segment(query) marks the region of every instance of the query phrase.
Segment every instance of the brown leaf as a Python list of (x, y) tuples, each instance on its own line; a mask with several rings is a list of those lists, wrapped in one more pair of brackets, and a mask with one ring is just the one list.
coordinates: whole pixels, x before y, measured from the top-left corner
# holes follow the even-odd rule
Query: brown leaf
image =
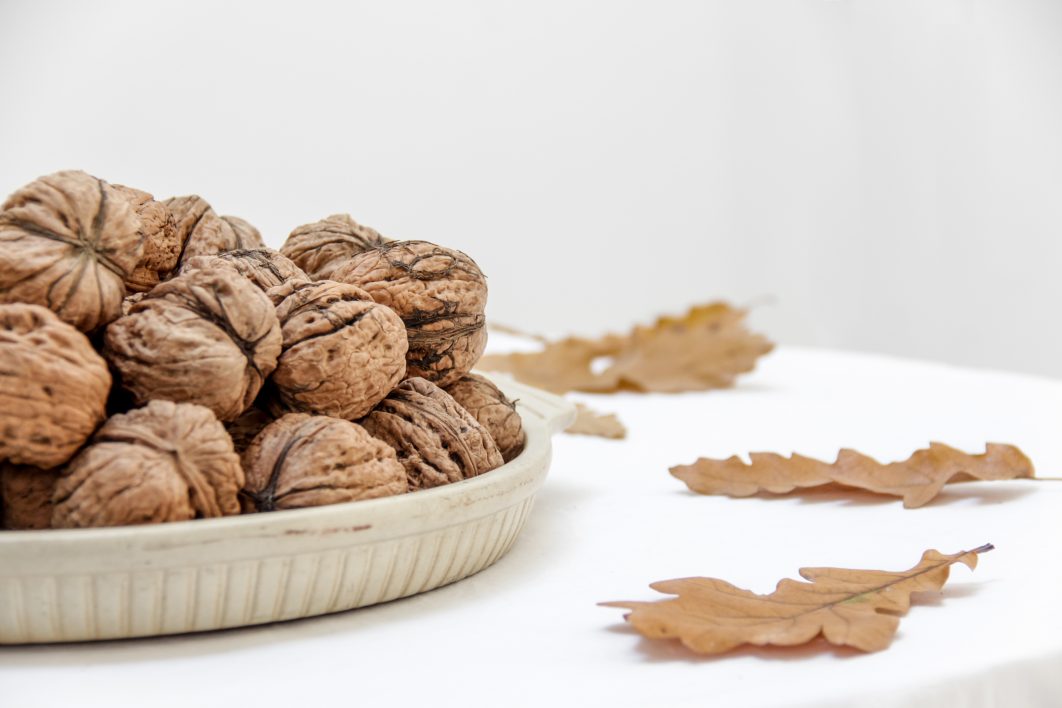
[(566, 429), (567, 433), (602, 437), (612, 439), (625, 439), (628, 430), (615, 414), (597, 412), (580, 403), (576, 403), (576, 417), (572, 424)]
[[(522, 382), (559, 393), (576, 390), (603, 393), (625, 390), (644, 392), (674, 392), (703, 390), (731, 386), (738, 374), (752, 371), (758, 358), (774, 348), (766, 338), (749, 332), (744, 325), (745, 311), (723, 303), (694, 306), (683, 317), (661, 317), (651, 326), (638, 326), (626, 335), (609, 334), (597, 339), (573, 337), (547, 343), (541, 352), (484, 356), (477, 365), (481, 369), (508, 372)], [(591, 366), (599, 358), (610, 359), (603, 371), (595, 372)]]
[(790, 646), (809, 642), (821, 634), (828, 642), (869, 652), (888, 648), (899, 624), (899, 616), (907, 613), (912, 592), (938, 591), (945, 585), (951, 564), (960, 562), (975, 569), (978, 554), (993, 549), (991, 543), (972, 550), (947, 555), (931, 550), (924, 552), (919, 563), (909, 570), (897, 572), (828, 568), (802, 568), (799, 575), (809, 582), (781, 579), (773, 593), (762, 596), (714, 578), (684, 578), (653, 583), (649, 587), (678, 597), (654, 602), (621, 601), (600, 604), (632, 610), (625, 617), (641, 635), (651, 638), (676, 638), (693, 651), (705, 654), (719, 654), (744, 644)]
[(906, 461), (883, 464), (854, 450), (842, 449), (832, 464), (799, 455), (786, 457), (773, 453), (751, 453), (749, 465), (736, 456), (721, 460), (702, 458), (692, 464), (672, 467), (670, 473), (686, 483), (691, 490), (703, 494), (748, 497), (763, 491), (782, 495), (795, 489), (834, 484), (903, 498), (905, 508), (916, 508), (932, 500), (949, 481), (1004, 480), (1034, 477), (1033, 463), (1015, 446), (988, 443), (984, 454), (970, 455), (940, 443), (931, 443), (929, 448), (916, 451)]

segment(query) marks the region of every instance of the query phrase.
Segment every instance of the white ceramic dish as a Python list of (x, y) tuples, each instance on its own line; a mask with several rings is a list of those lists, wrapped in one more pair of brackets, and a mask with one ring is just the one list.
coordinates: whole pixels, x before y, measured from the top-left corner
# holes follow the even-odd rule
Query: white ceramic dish
[(408, 495), (306, 509), (149, 526), (70, 530), (0, 532), (0, 644), (65, 642), (177, 634), (288, 620), (352, 609), (419, 593), (465, 578), (491, 565), (509, 550), (523, 526), (551, 460), (551, 434), (567, 426), (575, 412), (563, 399), (500, 377), (495, 381), (518, 405), (528, 439), (521, 455), (498, 469), (469, 480)]

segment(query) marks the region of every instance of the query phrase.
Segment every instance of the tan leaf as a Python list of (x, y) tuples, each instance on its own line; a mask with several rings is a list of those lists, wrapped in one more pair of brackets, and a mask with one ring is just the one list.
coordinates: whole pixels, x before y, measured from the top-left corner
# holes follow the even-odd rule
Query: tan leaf
[[(674, 392), (703, 390), (731, 386), (737, 375), (753, 370), (758, 359), (774, 347), (765, 337), (748, 332), (744, 322), (746, 312), (723, 303), (694, 306), (683, 317), (662, 317), (650, 326), (638, 326), (626, 335), (611, 334), (595, 339), (573, 337), (546, 343), (542, 351), (484, 356), (477, 365), (481, 369), (508, 372), (520, 381), (555, 392), (579, 391), (605, 393), (626, 390), (645, 392)], [(594, 361), (605, 357), (609, 361), (602, 371), (594, 371)]]
[(676, 638), (693, 651), (705, 654), (719, 654), (744, 644), (787, 646), (807, 643), (821, 634), (828, 642), (870, 652), (888, 648), (899, 624), (899, 617), (909, 609), (911, 592), (939, 591), (947, 581), (950, 566), (958, 561), (975, 569), (978, 554), (993, 549), (991, 543), (972, 550), (946, 555), (931, 549), (923, 553), (920, 563), (908, 570), (897, 572), (828, 568), (802, 568), (799, 575), (809, 582), (781, 579), (773, 593), (762, 596), (714, 578), (684, 578), (653, 583), (649, 587), (677, 598), (648, 602), (626, 601), (600, 604), (632, 610), (625, 617), (639, 633), (650, 638)]
[(736, 456), (725, 459), (700, 458), (694, 464), (671, 467), (671, 474), (686, 483), (691, 490), (702, 494), (747, 497), (764, 491), (782, 495), (796, 489), (835, 484), (903, 498), (905, 508), (919, 507), (934, 499), (947, 482), (978, 480), (1004, 480), (1034, 477), (1033, 463), (1015, 446), (988, 443), (984, 454), (970, 455), (940, 443), (931, 443), (929, 448), (916, 451), (906, 461), (883, 464), (854, 450), (842, 449), (833, 464), (798, 455), (786, 457), (773, 453), (751, 453), (749, 465)]
[(580, 403), (576, 403), (576, 417), (572, 424), (566, 429), (567, 433), (602, 437), (612, 439), (622, 439), (626, 437), (627, 429), (615, 414), (597, 412)]

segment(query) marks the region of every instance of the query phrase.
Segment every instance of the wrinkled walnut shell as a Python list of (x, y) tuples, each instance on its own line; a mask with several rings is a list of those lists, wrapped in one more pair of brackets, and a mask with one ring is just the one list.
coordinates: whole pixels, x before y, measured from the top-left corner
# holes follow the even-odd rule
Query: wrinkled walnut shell
[(247, 221), (239, 217), (228, 215), (224, 215), (220, 217), (232, 230), (239, 247), (229, 250), (249, 250), (262, 249), (266, 247), (263, 239), (259, 230)]
[(245, 250), (263, 248), (264, 244), (258, 231), (248, 223), (235, 217), (219, 217), (213, 209), (203, 198), (195, 195), (168, 198), (164, 203), (173, 215), (182, 249), (180, 259), (182, 265), (191, 258), (202, 255), (213, 255), (232, 250)]
[(334, 214), (314, 223), (300, 226), (293, 230), (281, 249), (281, 253), (288, 257), (315, 280), (331, 279), (331, 273), (350, 258), (387, 242), (386, 238), (373, 229), (359, 224), (349, 214)]
[(128, 292), (136, 293), (148, 291), (171, 274), (177, 266), (181, 248), (181, 244), (173, 217), (169, 209), (162, 203), (154, 200), (152, 194), (121, 185), (113, 185), (114, 189), (127, 199), (133, 207), (139, 220), (138, 235), (144, 246), (143, 255), (130, 275), (126, 278), (125, 283)]
[(521, 452), (525, 444), (525, 435), (520, 416), (517, 412), (515, 402), (509, 400), (501, 390), (491, 381), (476, 374), (467, 374), (445, 390), (486, 429), (497, 444), (505, 462), (509, 462)]
[(283, 335), (283, 351), (271, 380), (280, 404), (287, 410), (315, 413), (353, 420), (367, 414), (405, 375), (406, 338), (401, 319), (390, 309), (365, 300), (361, 289), (330, 281), (292, 283), (292, 291), (276, 308)]
[(229, 265), (265, 292), (290, 280), (309, 281), (308, 276), (289, 259), (277, 252), (270, 249), (262, 248), (254, 250), (235, 250), (211, 256), (197, 256), (187, 260), (181, 269), (181, 274), (197, 270), (212, 270)]
[(280, 330), (275, 311), (268, 297), (230, 266), (209, 271), (192, 271), (162, 283), (130, 307), (129, 313), (110, 325), (105, 334), (104, 355), (120, 373), (122, 386), (131, 393), (138, 404), (157, 399), (201, 404), (208, 407), (222, 420), (233, 420), (251, 405), (266, 378), (275, 368), (281, 345)]
[(243, 472), (229, 436), (210, 410), (193, 404), (153, 401), (145, 407), (112, 417), (103, 426), (90, 444), (70, 464), (56, 484), (52, 524), (56, 528), (114, 526), (175, 521), (237, 514), (241, 510), (237, 495), (244, 482)]
[(86, 336), (45, 308), (28, 304), (0, 304), (0, 460), (49, 468), (65, 463), (88, 438), (105, 417), (105, 408), (111, 384), (111, 376), (104, 361), (92, 347)]
[(265, 428), (242, 455), (247, 480), (241, 496), (246, 511), (268, 511), (316, 506), (394, 495), (406, 492), (406, 475), (392, 448), (371, 436), (357, 424), (332, 417), (293, 413), (284, 416)]
[(0, 215), (0, 303), (22, 302), (37, 304), (51, 309), (64, 321), (85, 332), (90, 332), (118, 317), (125, 292), (124, 282), (139, 262), (144, 248), (138, 232), (139, 220), (131, 203), (108, 183), (79, 171), (64, 171), (41, 178), (23, 187), (8, 198)]
[(406, 471), (409, 488), (413, 490), (434, 487), (470, 478), (496, 468), (503, 464), (501, 453), (488, 432), (446, 392), (422, 378), (412, 378), (404, 381), (366, 417), (360, 423), (372, 435), (393, 447)]
[(52, 512), (52, 497), (60, 471), (56, 469), (46, 470), (31, 466), (2, 463), (0, 467), (0, 505), (2, 521), (0, 528), (11, 530), (25, 530), (50, 528)]
[(390, 243), (355, 257), (334, 271), (333, 279), (362, 287), (379, 303), (393, 309), (403, 319), (408, 335), (407, 375), (423, 377), (441, 386), (452, 384), (472, 368), (483, 352), (487, 337), (484, 314), (487, 297), (486, 279), (473, 260), (463, 253), (422, 241), (405, 241)]

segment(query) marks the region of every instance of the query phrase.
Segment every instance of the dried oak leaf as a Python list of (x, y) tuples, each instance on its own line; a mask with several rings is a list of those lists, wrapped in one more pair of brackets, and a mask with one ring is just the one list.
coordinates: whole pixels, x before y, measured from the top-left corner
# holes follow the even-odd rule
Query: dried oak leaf
[[(675, 392), (704, 390), (731, 386), (738, 375), (752, 371), (759, 357), (771, 351), (773, 345), (764, 337), (749, 332), (744, 325), (745, 312), (723, 303), (694, 306), (682, 317), (661, 317), (653, 325), (636, 327), (627, 335), (610, 334), (597, 339), (571, 337), (546, 344), (542, 351), (484, 356), (478, 365), (479, 369), (508, 372), (520, 381), (558, 393), (573, 391), (608, 393), (624, 390), (644, 392)], [(598, 373), (593, 370), (594, 361), (602, 358), (610, 359), (606, 368)]]
[(331, 279), (365, 288), (375, 301), (394, 310), (404, 322), (408, 337), (407, 376), (424, 378), (441, 386), (449, 385), (471, 370), (482, 354), (487, 340), (484, 313), (487, 297), (486, 278), (474, 261), (462, 252), (441, 247), (425, 241), (402, 241), (388, 243), (354, 257), (333, 271)]
[(143, 256), (125, 280), (127, 291), (133, 293), (146, 292), (165, 279), (176, 269), (181, 249), (181, 243), (172, 214), (165, 204), (156, 201), (150, 193), (121, 185), (113, 185), (114, 189), (128, 200), (133, 207), (139, 220), (138, 235), (143, 244)]
[(52, 310), (63, 320), (83, 331), (90, 332), (118, 317), (127, 279), (140, 260), (144, 248), (138, 229), (139, 220), (131, 203), (106, 182), (79, 171), (64, 171), (43, 177), (23, 187), (8, 198), (0, 212), (0, 303), (22, 302), (42, 305)]
[(883, 464), (854, 450), (842, 449), (833, 464), (798, 455), (787, 458), (774, 453), (751, 453), (749, 465), (736, 456), (721, 460), (702, 458), (693, 464), (671, 467), (671, 474), (686, 483), (691, 490), (697, 493), (745, 497), (764, 491), (776, 494), (784, 494), (799, 488), (810, 488), (833, 484), (903, 498), (904, 508), (920, 507), (932, 500), (949, 481), (1005, 480), (1034, 477), (1033, 463), (1015, 446), (988, 443), (984, 454), (970, 455), (941, 443), (931, 443), (929, 448), (916, 451), (906, 461)]
[(332, 280), (332, 272), (352, 257), (390, 241), (375, 230), (358, 223), (348, 214), (334, 214), (314, 223), (300, 226), (293, 230), (280, 251), (316, 280)]
[(615, 414), (597, 412), (582, 404), (577, 402), (575, 419), (564, 432), (575, 434), (602, 437), (612, 439), (624, 439), (627, 434), (627, 429)]
[(233, 420), (251, 405), (266, 378), (275, 368), (281, 347), (280, 327), (274, 307), (267, 296), (233, 268), (226, 267), (208, 271), (198, 270), (183, 274), (159, 285), (130, 307), (129, 313), (111, 324), (105, 334), (104, 355), (121, 374), (121, 384), (140, 403), (158, 399), (201, 404), (208, 407), (222, 420)]
[(900, 572), (828, 568), (802, 568), (799, 575), (809, 582), (782, 579), (773, 593), (762, 596), (715, 578), (685, 578), (652, 583), (649, 587), (677, 598), (650, 602), (623, 601), (600, 604), (632, 610), (625, 617), (638, 632), (649, 638), (679, 639), (686, 647), (700, 654), (719, 654), (745, 644), (791, 646), (809, 642), (821, 634), (830, 644), (853, 647), (868, 652), (883, 650), (889, 646), (914, 592), (939, 591), (948, 579), (950, 566), (957, 561), (975, 569), (978, 554), (992, 549), (991, 543), (972, 550), (946, 555), (933, 550), (925, 551), (918, 565)]
[(513, 459), (523, 450), (526, 439), (520, 416), (516, 409), (516, 402), (509, 399), (493, 382), (479, 375), (469, 373), (444, 389), (489, 432), (502, 454), (505, 463)]
[(479, 475), (503, 465), (503, 458), (490, 434), (444, 390), (422, 378), (405, 379), (360, 423), (369, 433), (393, 447), (405, 469), (410, 490), (440, 486)]
[(246, 481), (241, 497), (246, 511), (269, 511), (309, 507), (389, 496), (406, 492), (407, 487), (405, 470), (391, 447), (368, 434), (361, 426), (349, 421), (327, 416), (314, 416), (303, 413), (290, 413), (265, 427), (243, 454)]
[(197, 256), (190, 258), (182, 265), (181, 272), (185, 273), (195, 270), (211, 270), (228, 265), (232, 267), (262, 290), (266, 291), (289, 281), (309, 281), (308, 275), (286, 257), (268, 247), (251, 250), (239, 250), (229, 251), (215, 255)]
[(92, 347), (87, 337), (46, 308), (28, 304), (0, 304), (0, 460), (51, 468), (67, 461), (103, 421), (112, 380), (106, 363)]
[(391, 309), (365, 299), (362, 289), (331, 281), (312, 282), (292, 282), (269, 293), (290, 292), (276, 307), (283, 337), (283, 349), (271, 380), (272, 387), (281, 406), (290, 411), (314, 413), (352, 420), (362, 417), (384, 398), (405, 375), (407, 346), (404, 325)]
[(182, 246), (179, 260), (181, 264), (193, 257), (203, 255), (213, 255), (227, 251), (263, 248), (264, 244), (258, 231), (241, 219), (234, 217), (219, 217), (210, 205), (201, 197), (196, 195), (169, 198), (164, 203), (172, 214), (177, 228), (178, 238)]
[(98, 432), (91, 443), (74, 458), (56, 484), (52, 525), (57, 528), (112, 526), (165, 522), (239, 514), (240, 506), (237, 495), (244, 483), (244, 474), (228, 434), (210, 410), (195, 404), (152, 401), (146, 407), (111, 417)]
[(0, 506), (3, 510), (1, 528), (12, 530), (50, 529), (52, 512), (52, 496), (60, 473), (60, 469), (44, 470), (30, 465), (14, 465), (7, 463), (0, 463)]

